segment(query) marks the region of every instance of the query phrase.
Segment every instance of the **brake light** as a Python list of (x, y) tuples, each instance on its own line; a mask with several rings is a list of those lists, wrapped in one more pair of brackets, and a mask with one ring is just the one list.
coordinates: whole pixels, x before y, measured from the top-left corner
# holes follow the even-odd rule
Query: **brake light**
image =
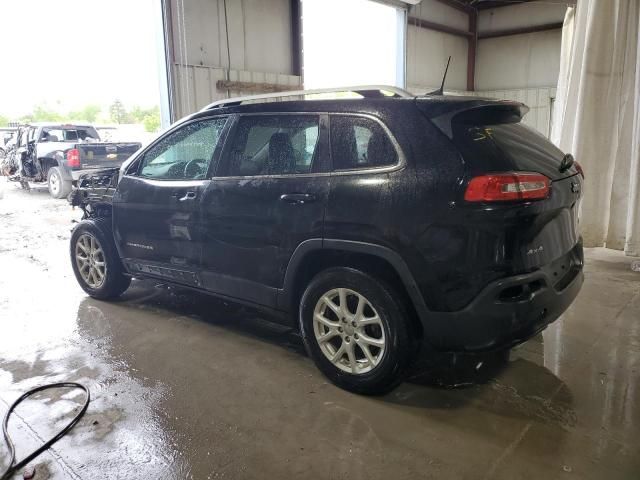
[(576, 161), (574, 163), (575, 168), (582, 177), (584, 180), (585, 176), (584, 171), (580, 163)]
[(524, 173), (514, 172), (510, 173), (489, 174), (472, 178), (467, 186), (464, 197), (466, 201), (473, 202), (490, 202), (545, 199), (549, 196), (550, 190), (550, 179), (543, 175), (536, 173)]
[(80, 167), (81, 166), (80, 161), (80, 157), (79, 150), (77, 149), (72, 149), (66, 152), (66, 161), (68, 166), (72, 168)]

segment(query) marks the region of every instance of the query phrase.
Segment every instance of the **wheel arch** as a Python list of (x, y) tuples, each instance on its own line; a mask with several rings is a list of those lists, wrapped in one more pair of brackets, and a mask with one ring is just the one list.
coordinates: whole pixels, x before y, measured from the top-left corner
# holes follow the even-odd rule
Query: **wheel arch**
[(278, 307), (283, 310), (295, 312), (306, 286), (314, 275), (325, 269), (338, 266), (355, 268), (387, 282), (403, 296), (410, 310), (412, 325), (419, 334), (423, 335), (422, 319), (426, 317), (428, 310), (418, 287), (408, 267), (399, 254), (384, 246), (364, 242), (328, 239), (311, 239), (303, 242), (296, 248), (288, 264), (281, 293), (278, 297)]
[(64, 163), (62, 156), (55, 154), (53, 156), (49, 156), (37, 158), (39, 163), (42, 171), (43, 178), (46, 180), (48, 177), (48, 173), (51, 168), (57, 167), (63, 180), (67, 180), (71, 181), (72, 179), (71, 175)]

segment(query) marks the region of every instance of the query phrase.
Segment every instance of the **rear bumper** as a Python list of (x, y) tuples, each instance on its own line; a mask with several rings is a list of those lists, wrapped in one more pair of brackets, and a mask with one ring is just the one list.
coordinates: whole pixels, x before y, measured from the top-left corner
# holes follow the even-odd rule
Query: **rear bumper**
[(505, 278), (491, 283), (464, 309), (454, 312), (430, 312), (423, 323), (426, 337), (431, 345), (439, 350), (454, 351), (482, 351), (506, 348), (522, 343), (542, 330), (561, 315), (571, 304), (578, 294), (584, 281), (582, 244), (578, 243), (567, 255), (534, 272)]

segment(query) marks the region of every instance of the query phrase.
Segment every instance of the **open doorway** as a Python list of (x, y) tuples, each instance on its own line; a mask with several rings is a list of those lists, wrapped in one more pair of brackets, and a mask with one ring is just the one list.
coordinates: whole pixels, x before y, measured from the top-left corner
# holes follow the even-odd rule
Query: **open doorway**
[(160, 0), (113, 0), (107, 3), (96, 0), (72, 0), (45, 2), (38, 0), (23, 0), (19, 2), (0, 2), (0, 16), (4, 21), (0, 33), (0, 43), (6, 47), (3, 74), (0, 79), (0, 127), (49, 122), (76, 124), (89, 123), (97, 129), (102, 141), (139, 141), (145, 144), (161, 127), (160, 111), (161, 89), (157, 52), (157, 31), (161, 29)]
[(387, 84), (405, 87), (405, 55), (406, 13), (405, 9), (368, 0), (302, 0), (303, 57), (303, 76), (305, 88), (319, 88), (366, 84)]

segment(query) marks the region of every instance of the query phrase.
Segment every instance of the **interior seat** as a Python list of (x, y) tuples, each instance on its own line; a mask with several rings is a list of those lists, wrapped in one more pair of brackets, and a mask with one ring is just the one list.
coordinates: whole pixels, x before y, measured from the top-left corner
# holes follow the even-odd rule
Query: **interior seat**
[(265, 174), (295, 173), (296, 158), (290, 137), (287, 133), (281, 132), (272, 134), (270, 138), (269, 145), (269, 155), (268, 160), (265, 166)]

